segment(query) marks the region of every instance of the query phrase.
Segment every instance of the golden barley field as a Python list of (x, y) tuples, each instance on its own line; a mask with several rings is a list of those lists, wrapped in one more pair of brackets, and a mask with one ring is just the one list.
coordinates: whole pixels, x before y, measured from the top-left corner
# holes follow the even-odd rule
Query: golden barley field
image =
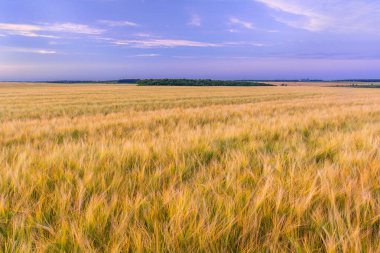
[(364, 89), (313, 87), (141, 87), (126, 85), (70, 85), (3, 83), (0, 87), (0, 252), (380, 252), (380, 89)]
[(334, 87), (349, 87), (353, 85), (358, 86), (380, 86), (380, 82), (370, 82), (350, 81), (299, 81), (295, 82), (289, 81), (271, 81), (267, 82), (264, 83), (266, 83), (278, 86), (284, 85), (289, 86), (307, 86)]

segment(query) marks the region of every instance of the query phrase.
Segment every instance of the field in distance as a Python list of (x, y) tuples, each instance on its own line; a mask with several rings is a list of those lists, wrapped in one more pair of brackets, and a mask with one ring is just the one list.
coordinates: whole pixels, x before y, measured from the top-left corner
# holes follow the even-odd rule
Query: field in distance
[(322, 252), (380, 252), (380, 89), (360, 89), (313, 87), (145, 87), (118, 85), (0, 84), (0, 252), (56, 251), (77, 252)]
[(359, 87), (362, 86), (371, 87), (375, 86), (380, 89), (380, 82), (372, 82), (344, 81), (311, 81), (307, 82), (301, 81), (296, 82), (286, 81), (270, 81), (268, 82), (264, 82), (273, 85), (279, 86), (283, 85), (290, 86), (310, 86), (331, 87), (349, 87), (354, 85)]

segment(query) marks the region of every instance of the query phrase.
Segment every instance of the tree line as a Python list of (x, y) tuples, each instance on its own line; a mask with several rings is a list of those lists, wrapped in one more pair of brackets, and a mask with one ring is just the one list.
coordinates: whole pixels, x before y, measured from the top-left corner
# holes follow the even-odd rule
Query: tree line
[(140, 86), (275, 86), (273, 85), (261, 82), (247, 81), (232, 81), (219, 80), (203, 79), (142, 79), (144, 80), (140, 80), (136, 83)]

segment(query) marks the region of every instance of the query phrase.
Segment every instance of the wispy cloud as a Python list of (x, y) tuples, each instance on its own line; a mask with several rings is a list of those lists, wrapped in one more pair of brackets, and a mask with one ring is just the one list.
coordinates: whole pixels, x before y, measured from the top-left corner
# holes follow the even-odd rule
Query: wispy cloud
[(136, 55), (136, 57), (158, 57), (161, 55), (159, 54), (138, 54), (140, 55)]
[[(252, 22), (246, 21), (240, 19), (235, 17), (231, 17), (229, 20), (229, 25), (234, 26), (238, 26), (246, 29), (259, 31), (263, 32), (267, 32), (271, 33), (278, 32), (277, 30), (272, 30), (260, 28), (255, 26)], [(227, 30), (232, 33), (236, 33), (240, 31), (237, 29), (232, 28)]]
[(37, 33), (44, 30), (39, 26), (35, 25), (23, 24), (1, 23), (0, 23), (0, 30), (8, 35), (16, 35), (28, 37), (55, 37), (51, 35), (38, 34), (40, 33)]
[(237, 33), (240, 31), (237, 29), (228, 29), (227, 31), (231, 33)]
[(235, 41), (231, 42), (224, 42), (223, 45), (228, 46), (240, 46), (238, 47), (244, 46), (248, 46), (261, 47), (268, 46), (268, 44), (263, 43), (259, 42), (249, 41)]
[(253, 41), (231, 41), (214, 43), (212, 42), (205, 42), (186, 40), (164, 39), (147, 39), (145, 40), (109, 40), (110, 43), (114, 45), (131, 47), (134, 48), (164, 48), (187, 47), (260, 47), (267, 46), (269, 45), (264, 43)]
[(202, 20), (200, 16), (196, 14), (193, 14), (191, 17), (190, 21), (188, 23), (189, 26), (198, 27), (200, 27), (202, 24)]
[(43, 27), (44, 30), (49, 31), (55, 32), (72, 33), (80, 34), (97, 35), (102, 34), (105, 30), (92, 27), (88, 26), (88, 25), (72, 23), (56, 23), (54, 24), (46, 24)]
[(136, 23), (135, 22), (127, 21), (122, 21), (106, 20), (99, 20), (98, 22), (105, 25), (113, 27), (136, 27), (140, 25)]
[(0, 51), (12, 52), (19, 53), (28, 53), (46, 55), (56, 54), (58, 53), (54, 50), (48, 49), (41, 49), (29, 48), (11, 47), (2, 47), (1, 46)]
[(58, 52), (51, 50), (38, 49), (38, 50), (33, 51), (29, 51), (31, 52), (39, 54), (55, 54)]
[(279, 22), (286, 24), (286, 25), (311, 31), (319, 31), (324, 29), (332, 21), (324, 13), (320, 13), (313, 9), (313, 5), (308, 4), (304, 4), (299, 1), (299, 3), (296, 1), (270, 0), (255, 0), (262, 3), (273, 9), (281, 12), (288, 13), (294, 15), (291, 17), (287, 16), (275, 15), (275, 19)]
[(336, 0), (307, 1), (297, 0), (254, 0), (263, 4), (264, 4), (274, 11), (273, 16), (279, 22), (289, 26), (314, 32), (319, 31), (352, 32), (356, 31), (367, 32), (379, 32), (380, 16), (380, 4), (378, 1)]
[(155, 38), (160, 37), (154, 34), (149, 33), (145, 33), (141, 32), (142, 33), (138, 33), (132, 34), (137, 37), (150, 38), (157, 37)]
[(244, 28), (253, 30), (254, 28), (255, 30), (255, 25), (254, 27), (253, 23), (246, 21), (244, 21), (235, 17), (231, 17), (229, 20), (229, 23), (232, 25), (238, 25)]
[(135, 48), (164, 48), (185, 47), (216, 47), (220, 46), (220, 45), (212, 43), (195, 41), (187, 40), (165, 39), (150, 39), (146, 40), (116, 40), (111, 43), (113, 44), (123, 46), (127, 46)]
[(27, 24), (5, 23), (0, 23), (0, 31), (8, 35), (15, 35), (29, 37), (36, 37), (55, 38), (59, 38), (56, 33), (72, 33), (79, 34), (96, 35), (103, 34), (104, 30), (91, 27), (87, 25), (71, 23), (57, 23), (49, 24), (51, 23), (39, 24)]

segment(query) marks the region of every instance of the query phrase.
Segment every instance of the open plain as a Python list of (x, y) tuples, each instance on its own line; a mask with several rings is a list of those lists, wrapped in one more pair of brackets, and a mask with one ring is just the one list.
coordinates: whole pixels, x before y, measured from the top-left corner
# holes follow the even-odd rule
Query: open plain
[(80, 252), (270, 252), (380, 252), (380, 89), (360, 89), (316, 87), (141, 87), (126, 85), (0, 84), (0, 252), (55, 251)]

